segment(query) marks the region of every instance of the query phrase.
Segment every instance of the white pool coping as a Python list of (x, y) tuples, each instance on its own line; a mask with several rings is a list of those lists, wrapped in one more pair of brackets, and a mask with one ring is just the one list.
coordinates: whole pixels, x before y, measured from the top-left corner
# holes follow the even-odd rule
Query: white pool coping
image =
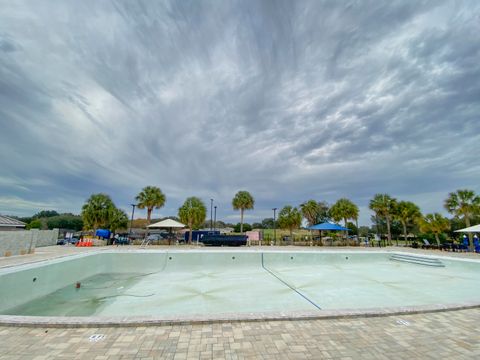
[(181, 253), (236, 253), (240, 252), (249, 253), (290, 253), (313, 254), (325, 253), (338, 254), (396, 254), (429, 258), (468, 262), (476, 263), (480, 263), (480, 259), (475, 259), (458, 257), (454, 257), (442, 254), (438, 255), (409, 252), (405, 252), (396, 250), (380, 249), (376, 250), (350, 250), (352, 249), (340, 250), (325, 249), (319, 250), (300, 250), (296, 249), (291, 251), (285, 250), (267, 249), (263, 248), (255, 249), (250, 248), (232, 249), (221, 248), (215, 249), (141, 249), (137, 248), (133, 249), (117, 248), (115, 249), (107, 248), (96, 250), (78, 254), (72, 254), (62, 255), (47, 259), (35, 260), (21, 264), (15, 264), (0, 266), (0, 275), (5, 272), (13, 272), (26, 269), (29, 269), (46, 264), (56, 263), (82, 257), (108, 253), (144, 253), (148, 254), (157, 253), (166, 253), (170, 254)]

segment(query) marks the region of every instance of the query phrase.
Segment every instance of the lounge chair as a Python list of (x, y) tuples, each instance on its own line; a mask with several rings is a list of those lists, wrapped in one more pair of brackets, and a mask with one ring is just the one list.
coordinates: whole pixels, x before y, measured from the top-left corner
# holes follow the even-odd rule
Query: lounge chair
[(452, 242), (446, 242), (440, 245), (440, 250), (445, 251), (455, 251), (456, 247), (456, 245)]
[(438, 246), (433, 244), (430, 244), (428, 240), (426, 239), (422, 239), (424, 244), (422, 245), (422, 249), (438, 249)]

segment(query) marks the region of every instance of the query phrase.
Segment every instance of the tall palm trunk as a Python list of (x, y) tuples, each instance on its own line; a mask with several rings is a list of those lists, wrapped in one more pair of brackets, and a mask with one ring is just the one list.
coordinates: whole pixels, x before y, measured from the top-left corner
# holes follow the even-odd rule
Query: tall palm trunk
[(243, 235), (243, 216), (244, 210), (243, 208), (239, 211), (241, 211), (241, 224), (240, 231)]
[(387, 227), (387, 241), (389, 246), (391, 246), (391, 235), (390, 222), (390, 218), (388, 217), (386, 217)]
[(440, 242), (438, 233), (435, 233), (435, 239), (438, 247), (440, 247)]
[(145, 237), (146, 239), (149, 235), (149, 230), (148, 225), (150, 225), (151, 219), (151, 215), (153, 208), (147, 207), (147, 225), (145, 235)]
[[(345, 230), (344, 232), (345, 236), (345, 239), (348, 243), (347, 238), (348, 240), (348, 230)], [(347, 218), (344, 218), (344, 225), (346, 229), (347, 227)]]
[(408, 244), (407, 237), (407, 232), (406, 223), (403, 221), (402, 220), (403, 231), (405, 244), (407, 245)]
[(147, 225), (150, 225), (151, 219), (151, 215), (153, 208), (149, 208), (151, 207), (147, 208)]
[(189, 222), (189, 234), (188, 243), (191, 244), (192, 242), (192, 233), (193, 229), (192, 229), (193, 227), (192, 222)]
[(357, 231), (357, 241), (359, 241), (359, 230), (358, 221), (358, 217), (356, 217), (355, 220)]
[(97, 228), (98, 229), (99, 229), (101, 225), (100, 224), (99, 222), (95, 222), (94, 224), (93, 233), (93, 237), (97, 236), (96, 235)]

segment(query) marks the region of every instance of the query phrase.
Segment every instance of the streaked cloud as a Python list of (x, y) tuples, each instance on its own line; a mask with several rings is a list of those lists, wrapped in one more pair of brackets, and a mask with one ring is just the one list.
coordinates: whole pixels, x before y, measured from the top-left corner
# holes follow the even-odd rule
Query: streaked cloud
[[(480, 5), (475, 1), (322, 2), (318, 1), (110, 1), (0, 1), (0, 152), (0, 174), (1, 213), (32, 213), (45, 206), (78, 212), (84, 200), (93, 192), (108, 192), (125, 211), (143, 185), (159, 185), (168, 196), (162, 215), (173, 214), (188, 195), (217, 199), (219, 219), (232, 216), (230, 200), (238, 189), (248, 189), (256, 197), (256, 210), (249, 213), (252, 219), (271, 216), (271, 207), (300, 203), (310, 198), (332, 202), (341, 197), (349, 197), (364, 209), (375, 192), (387, 192), (401, 199), (414, 199), (424, 211), (439, 211), (445, 194), (461, 187), (478, 188), (480, 165), (476, 149), (480, 143)], [(362, 211), (362, 222), (369, 222), (369, 211)]]

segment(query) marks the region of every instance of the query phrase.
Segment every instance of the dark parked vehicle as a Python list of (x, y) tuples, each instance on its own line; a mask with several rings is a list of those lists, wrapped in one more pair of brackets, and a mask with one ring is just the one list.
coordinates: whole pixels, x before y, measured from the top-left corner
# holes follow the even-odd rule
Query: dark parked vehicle
[(160, 233), (150, 234), (147, 238), (147, 240), (152, 241), (157, 241), (167, 239), (169, 235), (167, 232), (164, 232)]
[[(203, 242), (203, 237), (207, 235), (220, 235), (220, 231), (214, 230), (216, 231), (202, 230), (195, 230), (193, 231), (192, 232), (192, 242)], [(189, 236), (189, 232), (185, 232), (184, 237), (185, 242), (188, 242)]]
[(128, 245), (130, 244), (130, 240), (129, 240), (128, 236), (120, 236), (118, 237), (113, 239), (114, 244), (117, 245)]
[(57, 245), (76, 244), (79, 240), (78, 238), (74, 237), (70, 238), (66, 238), (57, 240)]
[(79, 241), (79, 239), (75, 237), (73, 237), (69, 239), (68, 240), (69, 243), (74, 245), (78, 243)]
[(228, 235), (212, 234), (204, 235), (200, 240), (204, 245), (209, 246), (246, 246), (248, 237), (245, 235)]

